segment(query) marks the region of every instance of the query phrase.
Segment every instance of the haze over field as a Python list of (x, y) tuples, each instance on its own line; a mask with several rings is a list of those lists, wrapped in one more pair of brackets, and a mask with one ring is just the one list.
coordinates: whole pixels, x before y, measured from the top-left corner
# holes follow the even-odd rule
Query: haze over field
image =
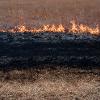
[(22, 24), (22, 23), (30, 25), (30, 24), (35, 25), (39, 25), (53, 23), (58, 23), (67, 24), (71, 19), (76, 17), (77, 16), (78, 21), (82, 23), (87, 23), (91, 25), (95, 23), (97, 23), (96, 24), (100, 22), (100, 8), (99, 3), (100, 5), (100, 0), (66, 0), (32, 0), (0, 0), (0, 21), (1, 25), (6, 24), (10, 25)]

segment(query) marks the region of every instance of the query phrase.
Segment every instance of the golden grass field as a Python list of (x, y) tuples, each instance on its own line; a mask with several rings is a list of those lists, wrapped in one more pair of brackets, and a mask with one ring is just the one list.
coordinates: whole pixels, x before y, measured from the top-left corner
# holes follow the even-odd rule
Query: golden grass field
[(100, 5), (100, 0), (67, 0), (0, 0), (0, 21), (2, 25), (4, 23), (9, 24), (7, 23), (14, 24), (22, 23), (29, 24), (40, 25), (46, 23), (61, 23), (66, 24), (73, 18), (77, 17), (78, 21), (82, 23), (87, 23), (92, 24), (92, 25), (96, 23), (100, 23), (100, 8), (99, 3)]
[(21, 71), (15, 70), (4, 73), (1, 70), (0, 73), (0, 100), (99, 100), (100, 98), (100, 70), (96, 71), (88, 71), (76, 69), (59, 68), (52, 70), (53, 69), (48, 69), (34, 70), (36, 69), (20, 70)]

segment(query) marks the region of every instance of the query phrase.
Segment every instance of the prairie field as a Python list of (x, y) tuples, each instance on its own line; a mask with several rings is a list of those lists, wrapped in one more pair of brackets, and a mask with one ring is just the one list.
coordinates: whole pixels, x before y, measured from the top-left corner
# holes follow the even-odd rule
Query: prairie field
[(21, 70), (15, 70), (7, 72), (4, 72), (0, 71), (0, 100), (99, 100), (100, 96), (100, 70), (90, 70), (90, 71), (75, 69), (59, 68), (55, 69), (51, 69), (47, 68), (49, 69), (43, 69), (37, 70), (33, 69)]
[(81, 23), (86, 23), (90, 25), (99, 24), (100, 22), (100, 8), (99, 3), (100, 5), (100, 0), (92, 0), (92, 3), (91, 0), (54, 0), (56, 1), (50, 0), (16, 0), (0, 0), (0, 22), (2, 26), (4, 24), (9, 25), (23, 24), (32, 25), (38, 25), (56, 23), (54, 24), (59, 23), (66, 24), (70, 23), (68, 22), (74, 18), (75, 18)]
[[(23, 32), (22, 34), (19, 32), (14, 34), (8, 32), (0, 32), (0, 100), (100, 100), (100, 35), (96, 36), (88, 35), (83, 35), (85, 34), (80, 35), (70, 34), (66, 35), (63, 33), (60, 34), (51, 32), (50, 33), (46, 32), (38, 34), (37, 35), (29, 32)], [(61, 24), (66, 26), (70, 25), (69, 22), (74, 19), (80, 23), (87, 24), (91, 26), (95, 26), (96, 24), (100, 24), (100, 0), (42, 0), (0, 0), (0, 29), (4, 28), (11, 29), (15, 26), (20, 25), (25, 25), (29, 27), (32, 26), (40, 26), (44, 24)], [(49, 67), (50, 64), (50, 69)]]

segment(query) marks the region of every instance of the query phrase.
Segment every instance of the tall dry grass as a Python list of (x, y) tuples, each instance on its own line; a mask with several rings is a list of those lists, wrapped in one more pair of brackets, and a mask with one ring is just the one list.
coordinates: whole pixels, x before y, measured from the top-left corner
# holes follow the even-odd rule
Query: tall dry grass
[(22, 23), (30, 25), (28, 24), (40, 25), (46, 23), (61, 23), (65, 24), (71, 20), (71, 19), (76, 17), (77, 15), (77, 20), (78, 18), (79, 22), (91, 24), (98, 23), (100, 22), (100, 8), (99, 3), (100, 5), (100, 0), (67, 0), (0, 0), (0, 21), (2, 25), (3, 23), (10, 24), (15, 24)]

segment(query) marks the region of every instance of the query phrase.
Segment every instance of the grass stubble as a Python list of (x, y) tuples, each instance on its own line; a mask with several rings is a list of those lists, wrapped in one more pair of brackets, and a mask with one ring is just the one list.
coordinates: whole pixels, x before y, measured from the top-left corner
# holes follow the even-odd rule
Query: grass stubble
[(0, 100), (99, 100), (100, 98), (100, 74), (99, 76), (100, 70), (87, 71), (85, 70), (76, 69), (58, 68), (57, 66), (57, 69), (46, 68), (44, 69), (37, 69), (19, 70), (15, 70), (7, 72), (4, 72), (0, 71)]

